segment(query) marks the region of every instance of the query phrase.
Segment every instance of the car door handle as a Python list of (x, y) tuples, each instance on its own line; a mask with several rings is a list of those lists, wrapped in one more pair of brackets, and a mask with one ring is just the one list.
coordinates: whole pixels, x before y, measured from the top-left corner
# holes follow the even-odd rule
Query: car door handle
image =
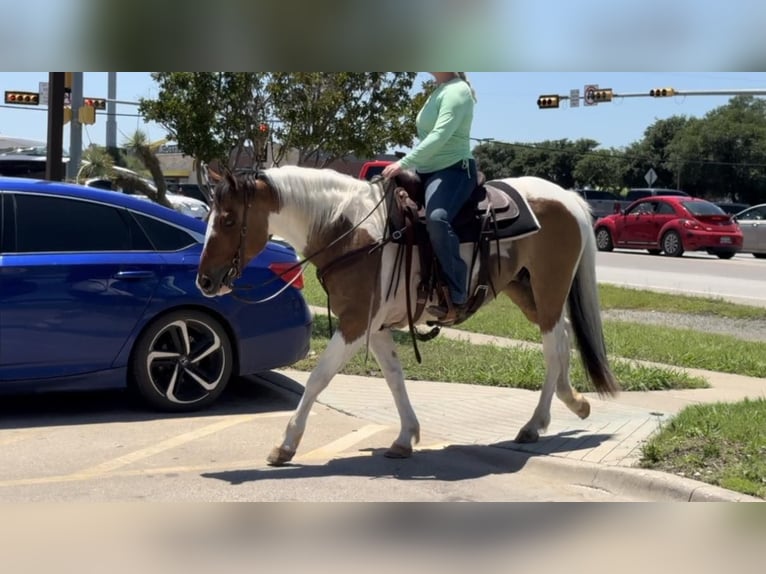
[(145, 270), (131, 270), (127, 271), (121, 271), (116, 273), (113, 278), (117, 280), (146, 280), (155, 278), (155, 273), (151, 271)]

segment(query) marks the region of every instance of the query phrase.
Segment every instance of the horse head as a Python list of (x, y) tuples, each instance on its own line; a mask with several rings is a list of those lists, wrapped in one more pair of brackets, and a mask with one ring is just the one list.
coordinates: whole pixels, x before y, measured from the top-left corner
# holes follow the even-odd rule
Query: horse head
[(279, 203), (273, 190), (266, 182), (251, 175), (235, 177), (231, 174), (227, 174), (218, 180), (213, 195), (213, 204), (209, 215), (204, 247), (200, 259), (197, 277), (197, 286), (205, 296), (212, 297), (226, 294), (232, 291), (234, 281), (239, 278), (247, 264), (265, 248), (269, 237), (269, 215), (279, 210)]

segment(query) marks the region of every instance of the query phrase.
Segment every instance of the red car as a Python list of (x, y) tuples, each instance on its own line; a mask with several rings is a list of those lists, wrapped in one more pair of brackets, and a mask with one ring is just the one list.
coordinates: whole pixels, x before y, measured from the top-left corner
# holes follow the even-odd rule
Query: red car
[(644, 249), (655, 255), (664, 252), (666, 256), (679, 257), (686, 251), (706, 251), (723, 259), (729, 259), (742, 249), (743, 235), (739, 225), (719, 207), (705, 200), (680, 196), (655, 196), (638, 200), (628, 206), (624, 211), (599, 219), (594, 226), (599, 251), (611, 251), (615, 248)]

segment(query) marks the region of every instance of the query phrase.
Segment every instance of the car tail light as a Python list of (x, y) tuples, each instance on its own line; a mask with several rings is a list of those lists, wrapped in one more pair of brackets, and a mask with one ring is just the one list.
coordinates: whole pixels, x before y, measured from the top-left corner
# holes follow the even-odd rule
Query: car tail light
[(287, 283), (291, 283), (292, 286), (298, 289), (303, 289), (304, 285), (301, 266), (293, 262), (276, 262), (269, 265), (269, 269)]
[(682, 219), (679, 223), (686, 229), (697, 230), (702, 229), (702, 225), (698, 222), (694, 220)]

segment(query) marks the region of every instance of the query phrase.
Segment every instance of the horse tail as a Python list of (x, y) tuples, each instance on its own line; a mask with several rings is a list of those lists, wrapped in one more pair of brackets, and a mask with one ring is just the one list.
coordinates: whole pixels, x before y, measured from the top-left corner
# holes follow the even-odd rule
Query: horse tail
[(589, 211), (583, 208), (582, 217), (579, 212), (576, 214), (584, 242), (583, 251), (568, 297), (569, 318), (576, 338), (578, 348), (586, 373), (600, 395), (616, 395), (620, 389), (609, 365), (604, 339), (600, 305), (596, 275), (596, 245)]

